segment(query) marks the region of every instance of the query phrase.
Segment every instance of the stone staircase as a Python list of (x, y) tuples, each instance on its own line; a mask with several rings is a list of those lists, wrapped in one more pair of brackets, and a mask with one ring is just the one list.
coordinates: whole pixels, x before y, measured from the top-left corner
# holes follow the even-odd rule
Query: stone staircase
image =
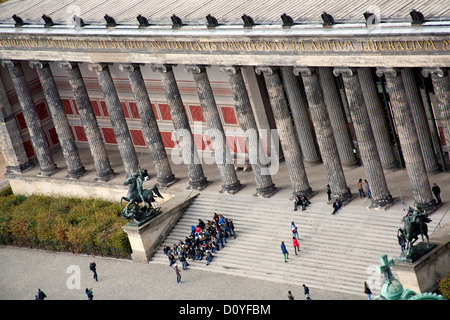
[[(401, 222), (404, 212), (399, 204), (387, 211), (368, 209), (369, 200), (356, 198), (346, 206), (340, 209), (336, 215), (331, 215), (332, 207), (319, 197), (312, 198), (312, 204), (304, 211), (293, 211), (293, 204), (289, 200), (273, 198), (266, 199), (245, 195), (232, 195), (203, 191), (197, 197), (183, 215), (149, 263), (168, 264), (168, 259), (162, 252), (162, 245), (171, 246), (189, 235), (191, 225), (196, 225), (199, 219), (212, 220), (214, 211), (233, 220), (237, 235), (237, 239), (229, 239), (224, 248), (217, 252), (210, 265), (206, 267), (206, 260), (195, 261), (188, 260), (189, 268), (251, 278), (292, 284), (300, 286), (304, 283), (311, 288), (327, 290), (359, 295), (363, 294), (363, 285), (366, 280), (374, 294), (378, 294), (384, 279), (375, 269), (379, 264), (378, 258), (382, 254), (387, 254), (389, 258), (397, 258), (401, 250), (396, 237), (398, 227), (402, 226)], [(291, 221), (295, 221), (299, 234), (300, 253), (296, 256), (292, 244)], [(284, 241), (289, 252), (289, 260), (285, 264), (280, 247), (281, 241)], [(433, 230), (437, 222), (433, 220), (429, 225), (429, 229)]]

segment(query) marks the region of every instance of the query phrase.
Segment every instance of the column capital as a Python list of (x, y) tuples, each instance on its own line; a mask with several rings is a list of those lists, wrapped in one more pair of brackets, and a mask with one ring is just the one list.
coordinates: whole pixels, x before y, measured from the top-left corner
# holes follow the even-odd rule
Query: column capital
[(2, 66), (10, 68), (14, 67), (20, 64), (18, 63), (20, 62), (13, 60), (2, 60), (1, 63)]
[(425, 67), (424, 69), (423, 67), (421, 72), (424, 77), (432, 76), (435, 75), (440, 78), (442, 78), (448, 75), (448, 68), (441, 68), (437, 67), (431, 68), (427, 68)]
[(336, 76), (342, 75), (342, 77), (352, 77), (356, 75), (357, 75), (357, 70), (356, 68), (342, 67), (337, 67), (333, 69), (333, 74)]
[(133, 72), (138, 69), (145, 64), (141, 63), (121, 63), (120, 65), (119, 63), (119, 68), (122, 72), (126, 71), (131, 72)]
[(241, 71), (241, 66), (220, 66), (218, 70), (224, 73), (229, 76), (234, 75), (239, 72), (240, 69)]
[(34, 60), (30, 60), (29, 62), (29, 66), (32, 68), (37, 68), (42, 69), (49, 66), (49, 62), (47, 61)]
[(259, 67), (255, 68), (255, 72), (259, 75), (270, 76), (275, 74), (275, 72), (280, 68), (273, 66), (262, 66), (264, 67)]
[(110, 63), (91, 63), (89, 64), (88, 65), (88, 69), (91, 71), (101, 72), (107, 69), (109, 65), (113, 65)]
[(77, 67), (78, 67), (78, 62), (62, 61), (64, 62), (58, 62), (58, 66), (66, 70), (71, 70)]
[(186, 65), (185, 68), (185, 70), (187, 73), (198, 74), (206, 72), (206, 68), (210, 66), (208, 65)]
[(176, 64), (153, 64), (152, 63), (151, 68), (153, 72), (165, 73), (170, 72), (172, 71), (174, 66), (176, 66)]
[(383, 67), (378, 67), (376, 70), (376, 74), (378, 77), (382, 77), (383, 75), (387, 78), (394, 78), (401, 75), (401, 69), (403, 68), (396, 68), (398, 67), (393, 68)]
[(294, 65), (293, 70), (294, 75), (298, 76), (300, 75), (304, 77), (309, 77), (313, 75), (317, 74), (317, 68), (313, 67), (301, 66), (295, 66)]

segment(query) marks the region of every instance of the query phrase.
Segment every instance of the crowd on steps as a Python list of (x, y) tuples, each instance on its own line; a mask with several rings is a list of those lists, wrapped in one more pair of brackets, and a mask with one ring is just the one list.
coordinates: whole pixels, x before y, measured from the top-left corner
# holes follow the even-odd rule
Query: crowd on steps
[(198, 218), (197, 226), (191, 225), (191, 233), (183, 240), (179, 240), (178, 243), (174, 243), (172, 247), (164, 245), (163, 252), (169, 259), (169, 266), (176, 266), (177, 259), (181, 264), (183, 270), (187, 270), (188, 263), (187, 260), (198, 261), (202, 261), (204, 257), (208, 266), (209, 264), (217, 252), (224, 248), (225, 244), (231, 237), (236, 238), (236, 234), (234, 230), (234, 226), (232, 220), (214, 212), (213, 219), (205, 222)]

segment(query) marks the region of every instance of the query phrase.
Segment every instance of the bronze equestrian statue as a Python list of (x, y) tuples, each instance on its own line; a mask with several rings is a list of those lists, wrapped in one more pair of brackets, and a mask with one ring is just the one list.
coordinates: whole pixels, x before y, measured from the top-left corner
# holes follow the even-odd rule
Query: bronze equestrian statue
[[(128, 201), (128, 203), (121, 213), (122, 217), (134, 220), (138, 224), (142, 223), (143, 219), (147, 218), (156, 213), (159, 212), (159, 208), (155, 208), (152, 204), (155, 203), (155, 196), (163, 198), (158, 189), (156, 184), (150, 189), (143, 189), (142, 178), (140, 173), (136, 173), (132, 176), (129, 176), (125, 182), (123, 183), (125, 186), (129, 185), (127, 196), (121, 198), (120, 203), (121, 208), (123, 200)], [(141, 208), (140, 204), (144, 204)]]
[(406, 240), (406, 257), (410, 257), (413, 253), (414, 249), (414, 244), (418, 239), (419, 235), (421, 236), (422, 240), (427, 239), (427, 248), (430, 248), (427, 223), (431, 222), (432, 220), (428, 218), (427, 214), (418, 210), (419, 209), (414, 209), (407, 205), (403, 202), (407, 209), (407, 213), (402, 220), (404, 227), (402, 230)]

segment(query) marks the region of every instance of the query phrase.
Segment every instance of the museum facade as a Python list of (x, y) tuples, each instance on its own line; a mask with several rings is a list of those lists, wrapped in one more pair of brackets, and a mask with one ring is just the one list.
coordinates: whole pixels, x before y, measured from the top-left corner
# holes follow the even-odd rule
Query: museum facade
[[(205, 21), (192, 20), (186, 6), (178, 17), (170, 1), (160, 1), (156, 6), (167, 9), (158, 20), (146, 18), (137, 0), (114, 8), (111, 1), (71, 1), (72, 9), (65, 4), (51, 5), (51, 1), (9, 1), (0, 5), (0, 106), (2, 111), (1, 146), (7, 165), (7, 178), (18, 179), (30, 166), (39, 166), (42, 180), (51, 177), (59, 168), (52, 155), (60, 149), (64, 156), (68, 180), (79, 179), (86, 172), (78, 148), (88, 148), (94, 161), (97, 181), (107, 181), (115, 174), (108, 158), (108, 150), (118, 150), (127, 176), (140, 171), (139, 152), (150, 153), (153, 165), (149, 170), (156, 175), (159, 186), (168, 187), (176, 180), (171, 168), (175, 162), (186, 165), (190, 187), (200, 190), (208, 183), (202, 168), (202, 160), (216, 163), (224, 192), (237, 193), (242, 187), (236, 175), (236, 162), (247, 161), (251, 167), (258, 196), (269, 197), (278, 190), (272, 180), (271, 159), (281, 157), (286, 164), (294, 195), (313, 195), (304, 167), (322, 163), (334, 197), (346, 201), (351, 197), (343, 169), (347, 166), (363, 165), (371, 190), (373, 207), (388, 207), (393, 200), (386, 182), (385, 171), (394, 168), (403, 168), (407, 171), (416, 206), (429, 212), (436, 208), (428, 177), (429, 172), (447, 171), (450, 133), (450, 15), (444, 5), (430, 17), (416, 10), (405, 11), (402, 16), (390, 19), (369, 11), (354, 13), (356, 17), (340, 18), (316, 8), (320, 13), (310, 20), (298, 21), (282, 11), (275, 20), (268, 14), (259, 21), (244, 12), (239, 13), (235, 2), (230, 3), (234, 16), (223, 23), (219, 12), (224, 9), (224, 1), (193, 1), (193, 11)], [(265, 5), (273, 11), (279, 1), (268, 1)]]

